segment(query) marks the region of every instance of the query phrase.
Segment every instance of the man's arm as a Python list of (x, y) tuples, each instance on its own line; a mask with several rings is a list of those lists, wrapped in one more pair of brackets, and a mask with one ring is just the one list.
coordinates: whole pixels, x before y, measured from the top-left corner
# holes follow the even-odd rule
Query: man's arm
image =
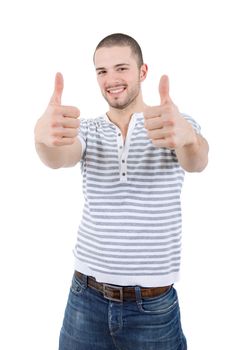
[(45, 112), (37, 122), (34, 130), (35, 136), (35, 146), (38, 154), (43, 163), (52, 168), (68, 167), (73, 166), (81, 159), (82, 151), (82, 146), (80, 141), (77, 137), (80, 121), (77, 119), (81, 113), (76, 107), (68, 106), (61, 106), (61, 98), (64, 84), (62, 75), (57, 72), (55, 80), (55, 86), (54, 91), (47, 108)]
[(35, 147), (38, 154), (42, 162), (49, 167), (55, 169), (63, 167), (71, 167), (75, 165), (80, 161), (82, 152), (82, 148), (81, 143), (78, 138), (76, 138), (73, 145), (69, 145), (57, 147), (49, 147), (44, 144), (35, 142)]
[(187, 145), (180, 148), (175, 149), (176, 154), (179, 162), (182, 168), (187, 171), (190, 172), (200, 172), (205, 169), (208, 163), (208, 155), (209, 147), (207, 141), (200, 135), (196, 134), (195, 137), (196, 141), (192, 144)]

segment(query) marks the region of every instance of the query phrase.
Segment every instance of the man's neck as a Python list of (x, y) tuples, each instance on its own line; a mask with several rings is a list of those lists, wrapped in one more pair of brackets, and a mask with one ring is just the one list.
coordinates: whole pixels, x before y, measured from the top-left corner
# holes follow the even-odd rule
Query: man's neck
[(118, 109), (110, 107), (109, 111), (107, 113), (108, 117), (111, 121), (112, 122), (118, 126), (122, 131), (125, 130), (127, 131), (131, 118), (134, 113), (137, 113), (144, 112), (145, 108), (147, 107), (145, 103), (143, 101), (142, 103), (137, 105), (138, 106), (128, 106), (127, 108), (123, 109)]
[(112, 108), (110, 108), (109, 112), (107, 112), (108, 117), (111, 121), (113, 123), (118, 126), (121, 131), (124, 141), (125, 141), (127, 135), (128, 127), (132, 116), (135, 113), (145, 112), (144, 111), (147, 106), (142, 101), (142, 104), (137, 106), (127, 108), (123, 110)]

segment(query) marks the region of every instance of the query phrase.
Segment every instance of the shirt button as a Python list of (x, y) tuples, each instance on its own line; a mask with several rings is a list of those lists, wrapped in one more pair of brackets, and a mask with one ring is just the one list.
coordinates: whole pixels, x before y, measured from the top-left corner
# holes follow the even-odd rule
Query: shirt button
[(123, 173), (121, 174), (124, 176), (127, 174)]
[(125, 163), (125, 160), (122, 160), (122, 163)]
[(121, 149), (124, 147), (122, 146), (118, 147)]
[(121, 133), (118, 133), (118, 136), (121, 136)]

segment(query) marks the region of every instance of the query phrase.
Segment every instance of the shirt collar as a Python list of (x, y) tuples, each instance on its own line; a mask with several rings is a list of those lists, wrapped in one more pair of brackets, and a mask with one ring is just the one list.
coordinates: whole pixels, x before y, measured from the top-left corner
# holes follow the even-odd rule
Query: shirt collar
[[(131, 118), (130, 122), (134, 120), (136, 121), (134, 122), (138, 121), (138, 120), (143, 118), (143, 112), (136, 112), (138, 113), (134, 113)], [(112, 123), (107, 114), (106, 112), (103, 117), (104, 117), (104, 119), (107, 123), (115, 125), (116, 124)]]

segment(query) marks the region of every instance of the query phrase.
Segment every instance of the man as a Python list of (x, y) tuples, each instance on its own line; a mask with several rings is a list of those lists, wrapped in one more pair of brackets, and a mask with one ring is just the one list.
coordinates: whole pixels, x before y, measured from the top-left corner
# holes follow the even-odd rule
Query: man
[(95, 119), (78, 119), (80, 112), (76, 107), (62, 105), (63, 78), (59, 72), (56, 76), (54, 92), (47, 109), (35, 126), (35, 141), (37, 151), (42, 161), (49, 167), (56, 168), (73, 166), (81, 161), (85, 202), (82, 219), (78, 231), (77, 243), (74, 249), (75, 269), (60, 336), (59, 350), (105, 350), (122, 349), (145, 350), (149, 349), (164, 350), (179, 350), (187, 348), (185, 336), (182, 331), (177, 294), (173, 284), (178, 280), (179, 274), (181, 247), (181, 220), (180, 193), (185, 170), (191, 172), (202, 171), (208, 162), (208, 144), (200, 134), (200, 127), (191, 117), (181, 114), (170, 98), (168, 76), (162, 76), (159, 85), (160, 105), (151, 107), (145, 104), (142, 97), (141, 84), (146, 78), (148, 69), (143, 59), (140, 47), (134, 39), (124, 34), (111, 34), (99, 43), (94, 54), (94, 62), (100, 89), (109, 106), (109, 112)]

